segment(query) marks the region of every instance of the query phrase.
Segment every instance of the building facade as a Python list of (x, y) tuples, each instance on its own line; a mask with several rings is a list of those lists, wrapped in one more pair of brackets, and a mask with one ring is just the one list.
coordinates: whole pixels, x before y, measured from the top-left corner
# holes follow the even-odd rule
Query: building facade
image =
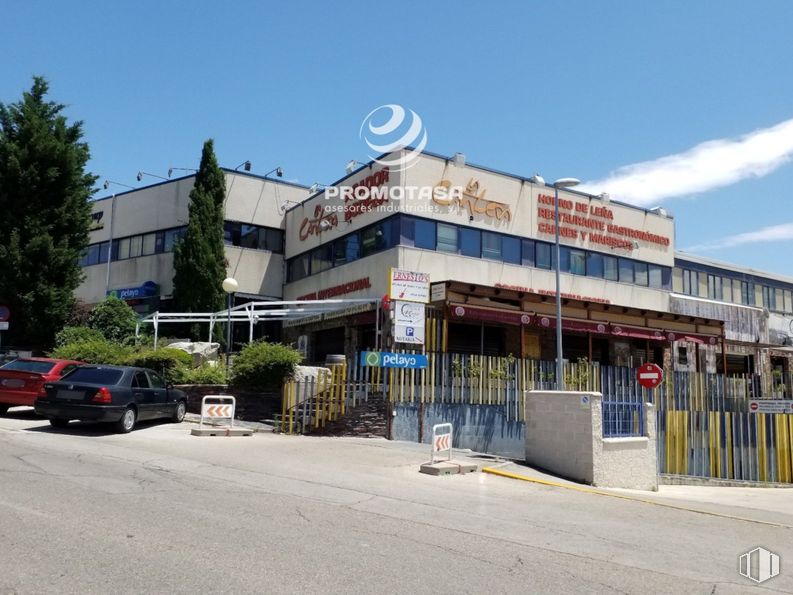
[[(230, 171), (227, 175), (226, 229), (228, 272), (240, 282), (241, 298), (298, 300), (361, 298), (379, 298), (388, 294), (391, 268), (428, 274), (433, 288), (423, 349), (551, 360), (555, 358), (555, 189), (530, 179), (423, 152), (408, 169), (400, 170), (391, 158), (374, 160), (311, 196), (305, 187)], [(674, 219), (662, 209), (643, 209), (568, 189), (558, 191), (564, 359), (597, 361), (605, 365), (637, 366), (650, 360), (671, 369), (788, 376), (793, 312), (793, 280), (674, 251)], [(98, 226), (84, 261), (87, 276), (78, 296), (91, 304), (113, 290), (128, 299), (155, 285), (158, 299), (147, 305), (149, 311), (165, 304), (172, 287), (172, 247), (186, 223), (188, 198), (193, 178), (187, 177), (97, 201)], [(345, 353), (351, 358), (362, 348), (410, 348), (394, 342), (389, 316), (378, 309), (360, 305), (334, 314), (285, 323), (283, 339), (302, 342), (311, 361), (321, 361), (330, 353)], [(107, 264), (110, 229), (104, 223), (113, 220), (111, 262)]]

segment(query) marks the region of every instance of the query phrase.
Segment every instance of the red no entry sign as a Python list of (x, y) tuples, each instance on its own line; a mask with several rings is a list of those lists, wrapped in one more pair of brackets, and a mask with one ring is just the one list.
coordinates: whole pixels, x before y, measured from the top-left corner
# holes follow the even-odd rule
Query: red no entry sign
[(663, 370), (658, 365), (651, 363), (647, 363), (640, 367), (637, 372), (637, 380), (642, 387), (649, 389), (653, 389), (660, 385), (663, 379)]

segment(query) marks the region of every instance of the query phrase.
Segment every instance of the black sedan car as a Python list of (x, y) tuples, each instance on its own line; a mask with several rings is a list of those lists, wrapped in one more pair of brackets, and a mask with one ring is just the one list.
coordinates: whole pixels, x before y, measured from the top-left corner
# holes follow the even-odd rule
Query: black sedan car
[(46, 394), (35, 401), (34, 408), (37, 414), (47, 417), (54, 427), (64, 427), (72, 420), (107, 422), (113, 423), (118, 432), (129, 433), (140, 419), (170, 418), (175, 423), (181, 422), (186, 414), (187, 398), (185, 393), (166, 384), (160, 375), (149, 369), (123, 366), (85, 365), (77, 368), (57, 381), (44, 384), (43, 388)]

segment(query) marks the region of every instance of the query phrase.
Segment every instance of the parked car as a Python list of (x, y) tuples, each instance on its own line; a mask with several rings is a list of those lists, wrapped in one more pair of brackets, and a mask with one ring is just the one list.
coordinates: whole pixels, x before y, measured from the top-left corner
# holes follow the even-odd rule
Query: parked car
[(18, 358), (0, 366), (0, 414), (4, 414), (12, 406), (33, 406), (36, 398), (43, 395), (43, 385), (47, 382), (56, 381), (79, 366), (82, 362), (45, 358)]
[(56, 382), (47, 383), (43, 386), (46, 394), (35, 401), (35, 412), (48, 418), (52, 426), (60, 428), (66, 427), (70, 420), (77, 420), (113, 423), (119, 433), (129, 433), (138, 421), (159, 418), (169, 418), (175, 423), (179, 423), (184, 419), (187, 405), (187, 397), (185, 393), (166, 384), (162, 377), (151, 369), (122, 366), (86, 365), (76, 369)]

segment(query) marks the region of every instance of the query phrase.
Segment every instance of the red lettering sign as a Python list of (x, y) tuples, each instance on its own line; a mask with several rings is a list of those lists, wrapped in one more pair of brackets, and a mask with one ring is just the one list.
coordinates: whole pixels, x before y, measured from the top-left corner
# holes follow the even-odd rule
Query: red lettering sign
[(297, 301), (308, 300), (318, 300), (329, 299), (336, 296), (343, 295), (370, 288), (371, 286), (369, 277), (366, 277), (342, 284), (300, 296), (296, 298)]

